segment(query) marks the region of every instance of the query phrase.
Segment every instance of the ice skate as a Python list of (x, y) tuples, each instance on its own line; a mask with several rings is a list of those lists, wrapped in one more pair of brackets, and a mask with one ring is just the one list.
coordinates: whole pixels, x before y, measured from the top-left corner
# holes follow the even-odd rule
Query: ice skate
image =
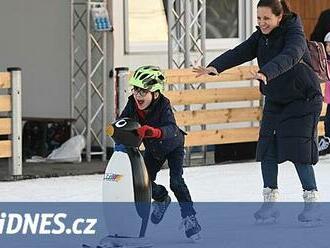
[(170, 196), (167, 195), (165, 199), (162, 201), (153, 201), (152, 205), (153, 207), (153, 211), (151, 215), (151, 222), (155, 224), (156, 224), (160, 223), (163, 218), (166, 211), (171, 201), (171, 200)]
[(200, 230), (201, 232), (201, 227), (198, 222), (195, 216), (196, 215), (192, 215), (184, 218), (183, 219), (179, 229), (181, 229), (184, 227), (186, 237), (193, 241), (194, 242), (198, 242), (200, 239), (201, 241)]
[(321, 152), (327, 150), (330, 144), (330, 138), (325, 136), (323, 137), (321, 137), (319, 141), (318, 147), (318, 151)]
[(321, 216), (320, 209), (319, 196), (317, 191), (313, 190), (311, 191), (304, 191), (303, 195), (304, 201), (304, 208), (300, 214), (298, 216), (298, 221), (303, 225), (309, 227), (317, 226), (317, 225), (321, 224)]
[(261, 224), (272, 223), (276, 223), (280, 215), (279, 211), (275, 206), (275, 202), (277, 201), (278, 197), (279, 194), (277, 189), (265, 188), (263, 190), (264, 202), (261, 207), (254, 215), (255, 219), (256, 219), (256, 223)]

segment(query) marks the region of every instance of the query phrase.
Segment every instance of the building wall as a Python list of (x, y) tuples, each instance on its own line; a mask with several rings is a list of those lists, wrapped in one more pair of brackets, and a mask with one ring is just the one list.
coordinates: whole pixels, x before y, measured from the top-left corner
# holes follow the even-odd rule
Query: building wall
[(310, 38), (310, 36), (317, 22), (319, 16), (322, 11), (330, 8), (330, 0), (290, 0), (291, 8), (301, 16), (304, 26), (305, 33), (307, 38)]
[[(62, 117), (68, 117), (70, 113), (70, 0), (11, 0), (1, 2), (0, 15), (1, 44), (0, 49), (0, 70), (4, 70), (9, 66), (18, 66), (23, 68), (23, 116)], [(114, 27), (113, 40), (109, 35), (109, 69), (112, 65), (112, 58), (114, 67), (125, 66), (133, 69), (142, 64), (155, 64), (167, 69), (167, 51), (125, 54), (124, 47), (124, 20), (123, 1), (108, 0)], [(309, 37), (321, 11), (330, 7), (330, 0), (290, 0), (293, 9), (301, 15), (304, 23), (307, 37)], [(248, 3), (244, 16), (245, 20), (246, 38), (255, 30), (256, 20), (256, 8), (257, 0)], [(230, 47), (224, 47), (219, 49), (207, 49), (206, 58), (207, 63)], [(111, 79), (109, 81), (109, 109), (113, 107), (112, 95), (113, 91)]]
[(0, 44), (0, 70), (3, 71), (9, 66), (17, 66), (22, 68), (22, 84), (23, 116), (44, 117), (69, 117), (70, 113), (70, 89), (69, 85), (70, 79), (70, 0), (11, 0), (9, 1), (1, 1), (0, 14), (1, 46)]
[[(4, 70), (10, 66), (20, 66), (23, 70), (23, 115), (34, 117), (70, 117), (70, 16), (71, 0), (10, 0), (1, 3), (0, 14), (0, 28), (2, 35), (0, 50), (0, 70)], [(133, 69), (142, 64), (155, 64), (167, 69), (167, 51), (125, 54), (124, 49), (124, 20), (123, 1), (108, 0), (111, 15), (114, 27), (113, 37), (109, 35), (109, 47), (108, 51), (109, 67), (125, 66)], [(257, 0), (253, 0), (252, 4), (248, 5), (250, 9), (246, 10), (249, 16), (245, 23), (247, 37), (253, 30), (255, 25), (254, 20), (255, 11), (251, 9)], [(113, 119), (113, 81), (109, 78), (109, 94), (108, 98), (109, 114), (109, 120)], [(229, 47), (207, 51), (206, 58), (207, 63)]]

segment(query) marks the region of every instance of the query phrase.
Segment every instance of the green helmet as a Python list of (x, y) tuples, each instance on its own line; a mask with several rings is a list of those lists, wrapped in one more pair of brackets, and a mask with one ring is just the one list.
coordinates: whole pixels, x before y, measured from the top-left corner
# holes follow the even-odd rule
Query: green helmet
[(129, 80), (129, 85), (134, 86), (154, 92), (158, 90), (162, 93), (164, 91), (164, 87), (165, 77), (163, 73), (158, 66), (141, 66), (135, 71), (133, 75)]

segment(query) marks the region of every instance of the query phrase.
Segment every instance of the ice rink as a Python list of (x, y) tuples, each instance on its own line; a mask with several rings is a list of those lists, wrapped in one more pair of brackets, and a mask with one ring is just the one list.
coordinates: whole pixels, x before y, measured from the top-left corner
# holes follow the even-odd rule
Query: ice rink
[[(184, 171), (184, 178), (189, 188), (194, 201), (203, 202), (251, 202), (262, 201), (262, 180), (260, 168), (260, 164), (253, 162), (247, 162), (245, 163), (234, 163), (230, 164), (185, 168)], [(25, 201), (29, 202), (46, 201), (52, 201), (75, 202), (80, 201), (89, 202), (102, 201), (102, 175), (91, 175), (87, 176), (78, 176), (27, 180), (14, 182), (0, 182), (0, 189), (1, 201)], [(279, 176), (278, 181), (281, 201), (302, 201), (302, 191), (298, 176), (293, 165), (289, 162), (279, 165)], [(314, 167), (319, 190), (322, 201), (330, 202), (330, 155), (320, 157), (319, 163)], [(160, 170), (156, 181), (164, 185), (169, 189), (168, 169)], [(172, 194), (172, 199), (175, 199)]]
[[(199, 220), (202, 226), (202, 240), (198, 243), (193, 243), (185, 237), (183, 231), (177, 230), (180, 222), (179, 210), (177, 204), (171, 204), (165, 219), (158, 225), (149, 224), (147, 230), (147, 236), (156, 248), (178, 247), (183, 248), (187, 247), (200, 248), (216, 247), (235, 248), (276, 248), (330, 248), (329, 234), (330, 228), (330, 211), (325, 210), (324, 219), (322, 226), (310, 228), (301, 227), (297, 221), (297, 216), (304, 205), (294, 205), (292, 213), (281, 212), (281, 217), (279, 222), (273, 225), (257, 225), (254, 221), (253, 214), (260, 203), (251, 202), (262, 202), (262, 181), (259, 163), (251, 162), (220, 165), (185, 168), (184, 176), (196, 206)], [(13, 182), (0, 182), (0, 188), (1, 202), (102, 202), (102, 175), (92, 175), (90, 176), (78, 176), (28, 180)], [(298, 177), (292, 163), (284, 163), (279, 166), (279, 182), (280, 200), (286, 202), (302, 202), (302, 191)], [(330, 202), (330, 155), (319, 158), (320, 162), (315, 167), (315, 171), (322, 202)], [(157, 181), (167, 186), (169, 182), (167, 169), (160, 171)], [(253, 203), (251, 206), (244, 204), (244, 211), (240, 210), (241, 202)], [(75, 245), (69, 247), (81, 247), (81, 241), (77, 241)], [(235, 203), (229, 210), (227, 203)], [(176, 197), (170, 192), (173, 202)]]

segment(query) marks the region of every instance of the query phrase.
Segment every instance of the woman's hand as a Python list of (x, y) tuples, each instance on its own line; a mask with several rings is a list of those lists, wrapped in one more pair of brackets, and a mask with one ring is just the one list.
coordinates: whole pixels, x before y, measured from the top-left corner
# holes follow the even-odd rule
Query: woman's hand
[(209, 66), (211, 67), (206, 67), (198, 66), (193, 68), (193, 72), (197, 74), (196, 77), (199, 77), (205, 75), (217, 75), (219, 74), (216, 69), (216, 68)]
[(255, 75), (255, 79), (262, 81), (266, 84), (267, 84), (267, 78), (263, 73), (259, 72), (258, 71)]

